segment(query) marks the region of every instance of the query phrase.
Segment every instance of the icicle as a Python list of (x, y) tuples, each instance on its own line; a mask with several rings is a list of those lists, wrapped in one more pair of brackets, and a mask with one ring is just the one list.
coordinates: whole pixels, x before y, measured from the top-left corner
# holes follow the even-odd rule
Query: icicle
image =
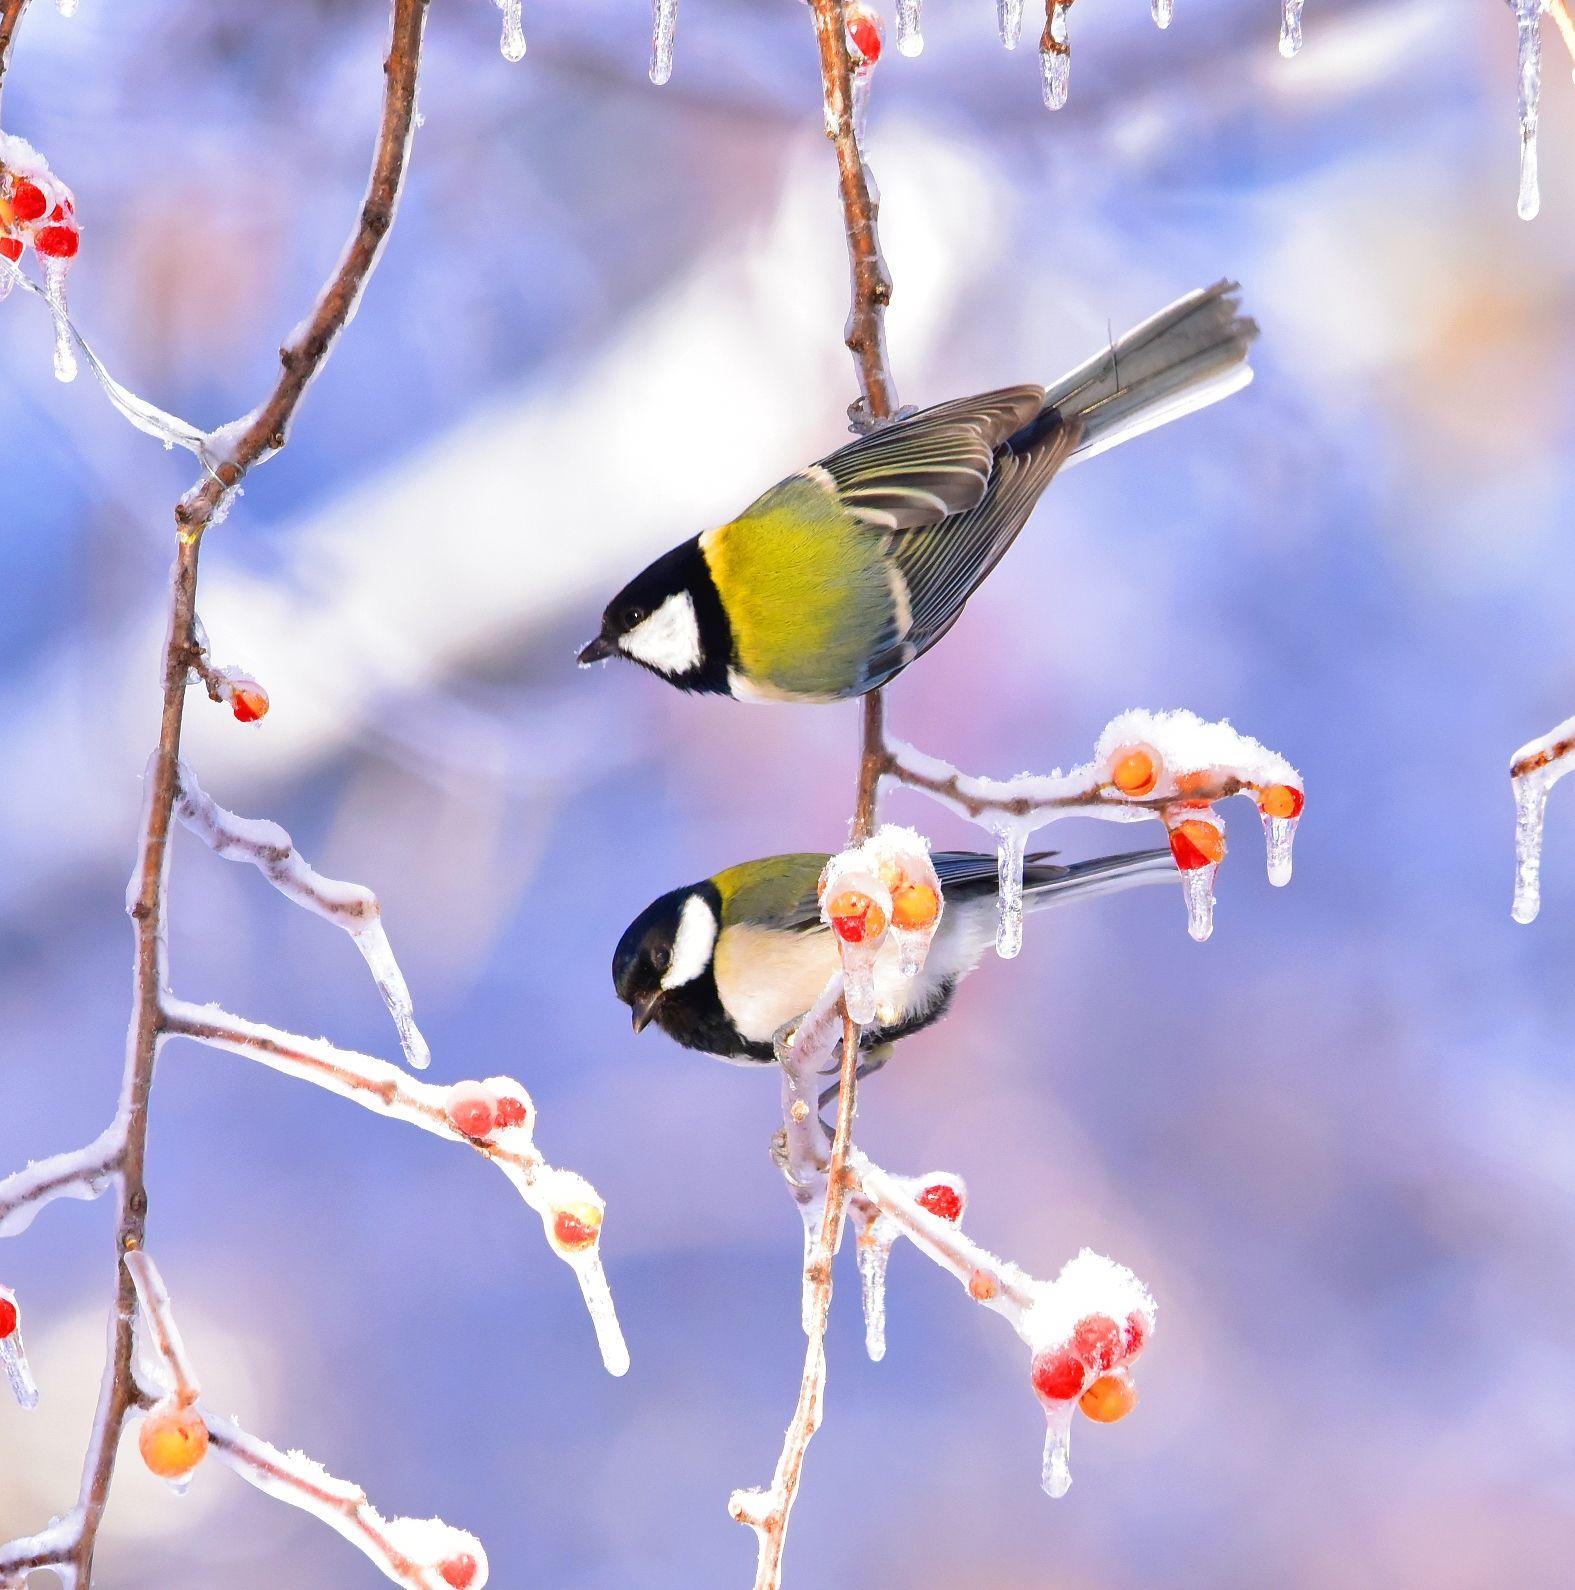
[(1511, 0), (1517, 21), (1518, 103), (1520, 139), (1520, 171), (1517, 213), (1525, 221), (1535, 218), (1540, 208), (1537, 141), (1541, 80), (1541, 21), (1547, 0)]
[(662, 85), (668, 82), (672, 73), (673, 61), (674, 35), (679, 0), (653, 0), (653, 25), (652, 52), (649, 78), (653, 84)]
[(816, 1287), (811, 1275), (811, 1268), (823, 1223), (825, 1204), (825, 1186), (823, 1181), (818, 1184), (814, 1194), (798, 1206), (804, 1230), (801, 1290), (801, 1324), (806, 1337), (814, 1334), (816, 1305)]
[(72, 382), (77, 373), (73, 331), (66, 312), (65, 279), (69, 268), (68, 260), (54, 257), (44, 257), (45, 295), (53, 314), (55, 329), (54, 374), (60, 382)]
[(567, 1260), (579, 1283), (594, 1329), (605, 1368), (612, 1376), (623, 1376), (630, 1367), (630, 1356), (621, 1329), (599, 1250), (594, 1246), (583, 1252), (567, 1256)]
[(1161, 30), (1168, 29), (1171, 22), (1173, 13), (1173, 0), (1151, 0), (1151, 13), (1154, 21)]
[(504, 58), (511, 62), (519, 62), (526, 55), (526, 43), (522, 26), (522, 0), (497, 0), (503, 15), (501, 41), (501, 52)]
[(1062, 108), (1067, 102), (1069, 90), (1070, 49), (1066, 17), (1067, 5), (1064, 0), (1053, 0), (1040, 46), (1044, 101), (1051, 110)]
[(20, 273), (12, 262), (0, 255), (0, 301), (4, 301), (21, 278)]
[(1292, 880), (1292, 845), (1300, 817), (1281, 818), (1263, 814), (1262, 818), (1267, 848), (1267, 865), (1268, 879), (1272, 886), (1283, 887)]
[(996, 946), (998, 956), (1005, 959), (1015, 958), (1020, 952), (1022, 940), (1024, 854), (1029, 831), (1021, 826), (998, 829), (998, 916)]
[(1023, 0), (997, 0), (997, 15), (999, 36), (1004, 46), (1010, 50), (1016, 49), (1020, 39), (1023, 5)]
[(3, 1367), (12, 1393), (17, 1403), (24, 1409), (31, 1410), (38, 1404), (38, 1391), (31, 1372), (23, 1345), (14, 1293), (7, 1287), (0, 1286), (0, 1363)]
[(1188, 930), (1190, 937), (1199, 942), (1205, 941), (1212, 935), (1214, 898), (1212, 887), (1214, 876), (1218, 869), (1218, 862), (1181, 870), (1181, 877), (1188, 915)]
[(916, 57), (922, 53), (923, 45), (921, 26), (921, 0), (897, 0), (897, 45), (900, 53), (909, 57)]
[(1536, 918), (1540, 909), (1540, 868), (1545, 807), (1552, 780), (1547, 776), (1548, 768), (1542, 767), (1511, 780), (1516, 809), (1516, 870), (1512, 915), (1516, 922), (1527, 925)]
[(1070, 1432), (1076, 1407), (1075, 1399), (1063, 1403), (1046, 1405), (1046, 1436), (1043, 1455), (1042, 1476), (1042, 1489), (1052, 1498), (1062, 1498), (1070, 1488), (1072, 1481), (1069, 1465)]
[(380, 917), (376, 917), (366, 926), (350, 935), (361, 953), (394, 1020), (406, 1059), (413, 1068), (423, 1070), (429, 1066), (431, 1057), (429, 1046), (414, 1020), (411, 998), (402, 973), (395, 959)]
[(855, 141), (862, 153), (864, 143), (873, 74), (872, 66), (867, 62), (855, 68), (852, 74), (852, 124)]
[(880, 1361), (885, 1356), (885, 1280), (891, 1251), (898, 1233), (895, 1223), (878, 1214), (858, 1235), (857, 1258), (860, 1271), (867, 1354), (871, 1361)]
[(1279, 49), (1282, 56), (1288, 59), (1295, 56), (1302, 46), (1301, 16), (1303, 0), (1282, 0), (1282, 23), (1279, 41)]

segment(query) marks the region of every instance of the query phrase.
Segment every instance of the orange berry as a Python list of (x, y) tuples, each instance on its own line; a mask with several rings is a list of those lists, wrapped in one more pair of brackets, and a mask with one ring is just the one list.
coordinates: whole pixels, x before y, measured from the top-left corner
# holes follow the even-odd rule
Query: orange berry
[(1292, 819), (1299, 817), (1305, 804), (1305, 798), (1302, 791), (1290, 785), (1271, 785), (1263, 788), (1259, 795), (1260, 808), (1265, 815), (1273, 818)]
[(568, 1251), (581, 1251), (596, 1243), (603, 1218), (602, 1211), (594, 1205), (582, 1203), (559, 1208), (554, 1215), (552, 1232), (555, 1242)]
[(234, 718), (243, 723), (258, 721), (267, 715), (270, 705), (269, 693), (253, 680), (237, 680), (232, 683), (230, 700)]
[(846, 890), (829, 903), (828, 912), (834, 932), (846, 943), (859, 944), (877, 939), (885, 932), (887, 923), (884, 911), (868, 896), (857, 890)]
[(1193, 870), (1220, 862), (1227, 851), (1222, 831), (1210, 823), (1196, 819), (1187, 819), (1170, 831), (1169, 841), (1178, 869)]
[(182, 1407), (166, 1403), (155, 1407), (142, 1422), (138, 1438), (139, 1449), (146, 1466), (155, 1474), (166, 1479), (180, 1479), (190, 1473), (205, 1456), (209, 1442), (209, 1434), (201, 1417), (192, 1406)]
[(1158, 760), (1147, 747), (1137, 746), (1116, 751), (1111, 768), (1111, 780), (1122, 793), (1136, 798), (1150, 794), (1157, 785), (1159, 774)]
[(936, 891), (927, 884), (914, 884), (900, 887), (894, 892), (891, 920), (896, 927), (904, 929), (921, 929), (930, 926), (939, 914), (940, 902)]
[(1137, 1400), (1136, 1388), (1124, 1372), (1101, 1376), (1081, 1396), (1079, 1405), (1084, 1414), (1096, 1422), (1115, 1423), (1134, 1410)]
[(991, 1299), (996, 1295), (997, 1285), (993, 1277), (986, 1271), (980, 1269), (974, 1271), (970, 1277), (968, 1287), (970, 1297), (977, 1301), (983, 1302)]

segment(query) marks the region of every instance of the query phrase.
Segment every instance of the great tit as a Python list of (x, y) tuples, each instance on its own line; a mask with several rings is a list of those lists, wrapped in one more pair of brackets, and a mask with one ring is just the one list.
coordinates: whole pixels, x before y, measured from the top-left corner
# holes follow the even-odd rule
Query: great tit
[(886, 683), (945, 634), (969, 597), (1004, 555), (1057, 470), (1236, 391), (1252, 379), (1246, 353), (1258, 327), (1238, 313), (1237, 284), (1223, 281), (1176, 301), (1052, 386), (1022, 385), (942, 404), (862, 437), (772, 487), (738, 517), (675, 547), (624, 587), (604, 611), (600, 632), (578, 655), (582, 665), (622, 655), (685, 691), (723, 693), (745, 700), (824, 702), (859, 696)]
[[(816, 889), (828, 856), (797, 852), (745, 863), (659, 897), (632, 922), (618, 944), (611, 967), (616, 994), (630, 1009), (637, 1034), (654, 1022), (681, 1045), (739, 1063), (772, 1061), (774, 1034), (813, 1005), (839, 963), (833, 935), (822, 923)], [(944, 1013), (960, 980), (976, 967), (996, 934), (997, 864), (995, 856), (950, 851), (933, 855), (946, 906), (922, 969), (913, 979), (900, 974), (895, 945), (883, 945), (876, 963), (877, 1021), (863, 1033), (863, 1048), (875, 1050), (930, 1025)], [(1028, 856), (1023, 877), (1026, 910), (1144, 884), (1176, 881), (1178, 874), (1168, 848), (1062, 865), (1047, 852)]]

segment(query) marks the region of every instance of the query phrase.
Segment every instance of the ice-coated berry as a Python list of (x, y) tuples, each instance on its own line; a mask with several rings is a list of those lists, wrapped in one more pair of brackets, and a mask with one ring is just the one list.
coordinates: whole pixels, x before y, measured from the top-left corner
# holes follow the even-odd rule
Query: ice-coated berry
[(11, 1300), (4, 1298), (0, 1298), (0, 1340), (7, 1339), (13, 1334), (17, 1327), (19, 1317), (17, 1308)]
[(929, 927), (939, 915), (940, 902), (936, 891), (926, 883), (899, 886), (893, 893), (891, 920), (893, 925), (900, 929), (915, 930)]
[(456, 1130), (471, 1138), (483, 1138), (492, 1132), (497, 1123), (498, 1099), (491, 1091), (478, 1082), (461, 1082), (451, 1087), (445, 1105), (445, 1113)]
[(940, 1218), (954, 1223), (960, 1220), (963, 1212), (963, 1200), (956, 1188), (948, 1183), (937, 1183), (926, 1187), (919, 1194), (917, 1200), (920, 1206)]
[(849, 5), (846, 12), (847, 35), (860, 56), (870, 65), (874, 65), (880, 57), (883, 46), (882, 28), (878, 16), (868, 8), (860, 4)]
[(555, 1243), (568, 1251), (581, 1251), (596, 1243), (602, 1222), (602, 1212), (595, 1205), (577, 1204), (560, 1208), (554, 1213), (552, 1230)]
[(1103, 1376), (1095, 1381), (1080, 1398), (1079, 1405), (1085, 1415), (1096, 1422), (1109, 1423), (1117, 1422), (1131, 1412), (1137, 1401), (1137, 1389), (1124, 1372)]
[(268, 714), (270, 701), (267, 691), (253, 680), (238, 680), (232, 683), (230, 700), (233, 714), (237, 721), (244, 723), (259, 721)]
[(1124, 1333), (1116, 1321), (1108, 1316), (1100, 1314), (1086, 1316), (1075, 1326), (1072, 1336), (1073, 1349), (1082, 1362), (1097, 1374), (1112, 1370), (1124, 1353)]
[(11, 206), (17, 219), (26, 222), (42, 219), (49, 207), (45, 194), (37, 185), (25, 179), (17, 182), (11, 196)]
[(1045, 1401), (1069, 1401), (1081, 1395), (1087, 1380), (1088, 1369), (1075, 1352), (1069, 1348), (1061, 1347), (1036, 1354), (1031, 1364), (1031, 1380), (1036, 1393)]
[(439, 1573), (444, 1582), (455, 1590), (468, 1590), (475, 1582), (479, 1566), (476, 1558), (470, 1552), (463, 1552), (447, 1559), (439, 1565)]
[(1219, 862), (1224, 856), (1226, 848), (1223, 832), (1212, 824), (1199, 819), (1187, 819), (1175, 827), (1169, 835), (1171, 849), (1177, 866), (1182, 870), (1194, 870)]
[(514, 1127), (524, 1125), (528, 1118), (529, 1111), (524, 1101), (511, 1095), (503, 1095), (498, 1098), (495, 1113), (498, 1128)]
[(1265, 815), (1273, 818), (1292, 819), (1299, 817), (1305, 804), (1304, 793), (1293, 786), (1283, 785), (1268, 785), (1261, 790), (1259, 798), (1260, 808)]
[(208, 1430), (194, 1407), (163, 1404), (152, 1410), (142, 1423), (138, 1438), (139, 1450), (146, 1465), (154, 1474), (166, 1479), (179, 1479), (190, 1473), (205, 1456), (209, 1442)]
[(880, 906), (866, 895), (856, 890), (847, 890), (834, 897), (827, 908), (833, 931), (846, 943), (856, 945), (878, 939), (885, 932), (887, 924), (885, 913)]
[(13, 237), (0, 237), (0, 256), (14, 263), (20, 259), (24, 246), (21, 239)]
[(34, 245), (40, 256), (65, 259), (71, 259), (77, 254), (79, 245), (79, 234), (75, 228), (64, 225), (50, 225), (40, 229), (34, 239)]
[(1123, 1358), (1128, 1361), (1138, 1357), (1147, 1341), (1149, 1332), (1148, 1322), (1141, 1313), (1134, 1311), (1128, 1315), (1125, 1328), (1123, 1350)]
[(1122, 793), (1134, 797), (1142, 797), (1151, 793), (1157, 785), (1160, 768), (1158, 757), (1145, 746), (1135, 746), (1117, 750), (1111, 768), (1111, 780)]

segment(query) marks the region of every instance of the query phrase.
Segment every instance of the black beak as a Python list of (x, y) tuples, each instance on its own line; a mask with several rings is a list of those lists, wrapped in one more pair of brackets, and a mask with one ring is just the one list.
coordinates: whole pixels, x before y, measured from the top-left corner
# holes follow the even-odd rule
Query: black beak
[(604, 634), (599, 634), (583, 647), (578, 654), (577, 661), (580, 666), (586, 667), (614, 656), (616, 652), (616, 645)]
[(662, 990), (657, 989), (636, 997), (631, 1006), (633, 1031), (637, 1034), (641, 1033), (655, 1017), (656, 1009), (662, 998)]

